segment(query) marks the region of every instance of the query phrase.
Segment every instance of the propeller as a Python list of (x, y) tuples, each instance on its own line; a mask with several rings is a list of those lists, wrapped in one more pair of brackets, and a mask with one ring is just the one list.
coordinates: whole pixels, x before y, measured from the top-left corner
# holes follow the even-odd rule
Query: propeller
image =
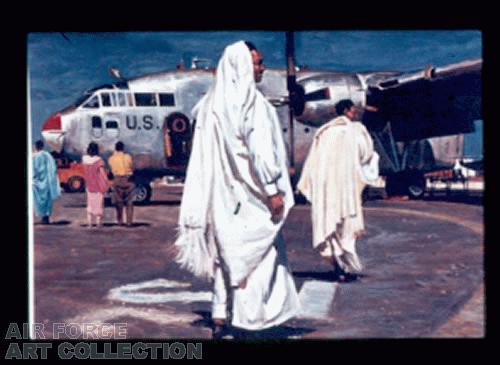
[(299, 116), (303, 113), (305, 101), (304, 100), (304, 91), (303, 87), (296, 82), (296, 77), (294, 47), (294, 36), (293, 32), (287, 31), (286, 34), (286, 47), (287, 69), (287, 88), (289, 95), (290, 110), (293, 111), (293, 115)]
[(304, 96), (304, 90), (299, 88), (296, 80), (294, 54), (294, 37), (293, 32), (287, 31), (286, 34), (286, 44), (287, 72), (287, 88), (289, 95), (289, 134), (290, 162), (290, 167), (293, 171), (295, 166), (294, 155), (294, 130), (293, 117), (299, 110), (302, 114), (304, 106), (301, 109), (300, 95)]
[(290, 167), (294, 170), (294, 127), (293, 120), (294, 116), (299, 116), (303, 114), (306, 102), (310, 101), (325, 100), (330, 99), (330, 95), (329, 88), (320, 89), (306, 94), (303, 86), (296, 82), (296, 76), (294, 48), (294, 35), (292, 31), (286, 31), (286, 44), (287, 72), (287, 85), (289, 105), (289, 127)]

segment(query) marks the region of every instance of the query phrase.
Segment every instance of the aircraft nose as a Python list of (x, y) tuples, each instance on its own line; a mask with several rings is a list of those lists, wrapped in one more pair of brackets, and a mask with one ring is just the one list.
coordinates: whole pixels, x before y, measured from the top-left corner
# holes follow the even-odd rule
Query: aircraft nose
[(41, 133), (43, 138), (49, 147), (60, 153), (62, 151), (64, 139), (64, 131), (62, 130), (61, 113), (57, 113), (50, 116), (43, 124)]

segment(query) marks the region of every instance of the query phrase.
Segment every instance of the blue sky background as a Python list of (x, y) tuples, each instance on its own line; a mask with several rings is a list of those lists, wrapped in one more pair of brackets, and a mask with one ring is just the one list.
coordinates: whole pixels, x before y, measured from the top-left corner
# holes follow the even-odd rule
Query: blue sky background
[[(28, 34), (28, 63), (31, 89), (32, 141), (41, 137), (40, 131), (42, 123), (48, 116), (72, 103), (87, 89), (115, 81), (108, 73), (108, 66), (119, 68), (123, 77), (128, 78), (147, 73), (175, 68), (182, 57), (188, 66), (192, 56), (209, 59), (214, 67), (226, 44), (242, 39), (251, 41), (262, 51), (267, 67), (285, 67), (285, 32), (257, 31), (192, 31), (188, 32), (117, 32), (95, 33), (36, 33)], [(412, 70), (431, 64), (437, 66), (461, 61), (465, 59), (482, 57), (482, 33), (477, 30), (462, 30), (364, 31), (304, 31), (295, 33), (296, 61), (309, 67), (343, 71)], [(482, 151), (482, 124), (474, 135), (467, 136), (465, 147), (468, 154), (476, 155)]]

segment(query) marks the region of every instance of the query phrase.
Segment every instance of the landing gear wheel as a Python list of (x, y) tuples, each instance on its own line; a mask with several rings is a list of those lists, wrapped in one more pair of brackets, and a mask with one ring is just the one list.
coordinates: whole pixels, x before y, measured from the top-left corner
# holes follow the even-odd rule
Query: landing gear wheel
[(422, 198), (425, 192), (426, 186), (426, 182), (425, 178), (422, 173), (418, 172), (409, 172), (406, 177), (407, 185), (407, 193), (411, 199), (418, 199)]
[(152, 192), (152, 190), (149, 184), (149, 183), (142, 182), (138, 182), (133, 192), (133, 201), (138, 204), (144, 204), (149, 202), (151, 198)]
[(83, 178), (79, 176), (73, 176), (68, 179), (68, 180), (66, 184), (66, 191), (71, 193), (82, 192), (84, 191), (85, 187), (85, 182)]
[(403, 195), (408, 196), (412, 199), (418, 199), (422, 198), (425, 192), (426, 184), (426, 180), (422, 173), (418, 171), (408, 171), (396, 174), (387, 177), (385, 189), (388, 196), (398, 196)]

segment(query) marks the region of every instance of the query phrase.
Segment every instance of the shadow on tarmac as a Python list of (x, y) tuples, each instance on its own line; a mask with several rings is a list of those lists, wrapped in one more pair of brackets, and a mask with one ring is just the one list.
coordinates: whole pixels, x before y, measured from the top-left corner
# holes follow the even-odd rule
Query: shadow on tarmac
[[(283, 325), (259, 331), (250, 331), (230, 326), (227, 331), (227, 334), (231, 335), (235, 339), (239, 340), (252, 339), (284, 339), (292, 337), (304, 335), (315, 331), (315, 329), (302, 327), (292, 327)], [(201, 316), (202, 318), (191, 323), (192, 326), (197, 327), (205, 327), (211, 329), (213, 328), (213, 323), (211, 319), (211, 312), (207, 311), (194, 311), (194, 313)]]
[[(153, 200), (149, 202), (138, 203), (134, 203), (134, 206), (176, 206), (180, 205), (181, 201), (179, 200)], [(69, 208), (85, 208), (88, 206), (84, 203), (79, 203), (75, 204), (68, 204), (64, 205), (64, 207)], [(104, 206), (107, 208), (112, 208), (116, 207), (112, 203), (105, 200)]]
[(296, 278), (311, 279), (323, 281), (335, 281), (338, 279), (333, 270), (325, 272), (314, 272), (310, 271), (306, 272), (293, 272), (292, 275)]
[(181, 204), (181, 200), (152, 200), (152, 201), (145, 203), (136, 204), (134, 205), (145, 206), (176, 206)]
[(58, 225), (62, 226), (71, 224), (71, 221), (63, 220), (59, 220), (61, 221), (55, 221), (51, 222), (48, 224), (43, 224), (40, 222), (35, 222), (34, 225), (38, 225), (42, 226), (46, 225), (55, 226), (53, 225), (60, 226)]
[[(148, 223), (138, 222), (134, 222), (136, 223), (132, 223), (130, 226), (124, 225), (120, 225), (116, 223), (103, 223), (103, 227), (111, 227), (130, 228), (128, 229), (139, 227), (148, 227), (152, 225)], [(80, 224), (80, 227), (83, 227), (88, 228), (88, 224)], [(97, 226), (93, 225), (94, 228), (97, 228), (95, 227)]]
[[(321, 272), (314, 272), (310, 271), (306, 272), (293, 272), (293, 277), (300, 279), (309, 279), (322, 281), (339, 282), (344, 282), (357, 281), (355, 280), (340, 280), (337, 274), (333, 271)], [(356, 274), (357, 278), (361, 279), (367, 276), (364, 274)]]

